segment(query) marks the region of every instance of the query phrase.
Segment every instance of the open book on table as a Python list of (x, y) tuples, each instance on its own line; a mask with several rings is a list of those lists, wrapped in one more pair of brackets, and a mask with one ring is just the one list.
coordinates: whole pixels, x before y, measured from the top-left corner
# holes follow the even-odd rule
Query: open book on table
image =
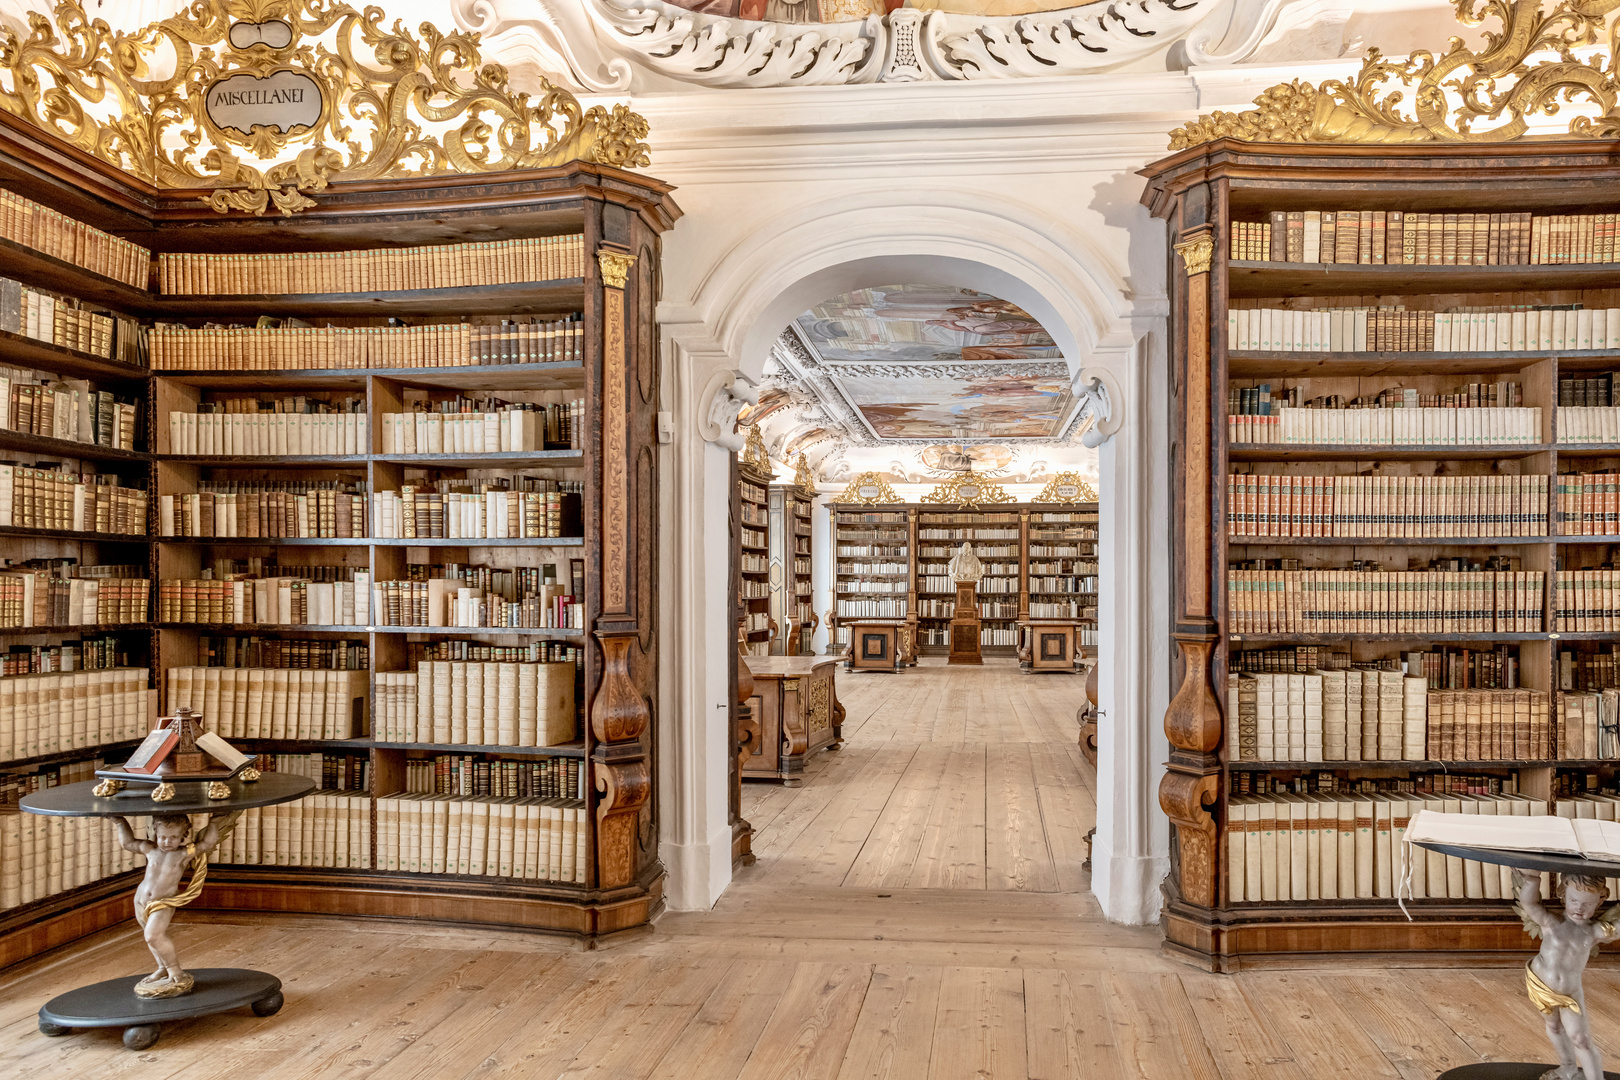
[(1421, 810), (1410, 819), (1405, 837), (1407, 843), (1431, 843), (1475, 848), (1548, 853), (1620, 863), (1620, 822), (1547, 816), (1482, 816)]

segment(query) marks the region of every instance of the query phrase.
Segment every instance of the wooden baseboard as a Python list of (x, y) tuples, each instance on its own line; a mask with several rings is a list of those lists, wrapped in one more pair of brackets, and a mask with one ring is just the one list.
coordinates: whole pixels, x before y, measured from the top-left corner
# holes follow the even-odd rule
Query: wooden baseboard
[(561, 933), (589, 939), (618, 933), (648, 924), (662, 908), (663, 869), (657, 865), (640, 883), (622, 890), (596, 891), (542, 885), (350, 871), (286, 868), (222, 867), (211, 872), (205, 889), (193, 906), (198, 909), (319, 914), (420, 921)]
[(1503, 963), (1528, 955), (1535, 948), (1507, 903), (1481, 905), (1408, 903), (1410, 922), (1393, 901), (1341, 906), (1324, 903), (1305, 905), (1273, 905), (1213, 911), (1175, 902), (1167, 904), (1161, 920), (1165, 934), (1165, 951), (1207, 970), (1227, 972), (1321, 958), (1428, 955), (1443, 954), (1447, 963)]
[(4, 968), (133, 918), (133, 895), (143, 871), (132, 871), (8, 911), (0, 922), (0, 968)]

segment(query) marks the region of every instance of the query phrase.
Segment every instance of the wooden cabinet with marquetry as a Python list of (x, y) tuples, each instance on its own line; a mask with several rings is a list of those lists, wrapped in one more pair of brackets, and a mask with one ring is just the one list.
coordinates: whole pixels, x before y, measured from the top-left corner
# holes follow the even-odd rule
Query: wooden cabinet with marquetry
[[(1613, 232), (1620, 195), (1614, 143), (1583, 141), (1404, 145), (1263, 144), (1191, 135), (1192, 145), (1149, 167), (1145, 202), (1169, 227), (1171, 301), (1173, 691), (1164, 723), (1172, 751), (1159, 798), (1178, 834), (1164, 919), (1169, 947), (1224, 970), (1283, 953), (1523, 950), (1521, 927), (1493, 870), (1420, 880), (1406, 920), (1395, 908), (1399, 838), (1410, 813), (1463, 800), (1497, 813), (1574, 812), (1567, 802), (1616, 791), (1620, 752), (1598, 722), (1612, 703), (1620, 625), (1604, 596), (1615, 570), (1613, 468), (1620, 459), (1620, 397), (1613, 389), (1620, 324)], [(1365, 820), (1374, 851), (1330, 883), (1327, 862), (1266, 867), (1262, 835), (1303, 836), (1317, 817), (1340, 838)]]

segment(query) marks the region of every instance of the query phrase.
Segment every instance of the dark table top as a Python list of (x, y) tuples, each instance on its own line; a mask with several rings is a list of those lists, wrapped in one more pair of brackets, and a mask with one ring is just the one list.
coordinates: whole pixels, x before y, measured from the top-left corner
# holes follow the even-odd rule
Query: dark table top
[(207, 798), (207, 783), (175, 783), (175, 796), (167, 802), (154, 803), (149, 796), (155, 787), (132, 785), (112, 797), (95, 797), (92, 792), (97, 782), (89, 781), (44, 789), (23, 797), (19, 804), (25, 812), (51, 816), (143, 816), (157, 814), (225, 813), (298, 800), (315, 789), (315, 780), (295, 774), (264, 772), (259, 780), (249, 783), (239, 779), (226, 782), (232, 793), (229, 798), (216, 800)]
[(1620, 877), (1620, 863), (1555, 853), (1535, 852), (1414, 841), (1414, 845), (1440, 853), (1496, 865), (1504, 865), (1530, 871), (1588, 875), (1598, 877)]

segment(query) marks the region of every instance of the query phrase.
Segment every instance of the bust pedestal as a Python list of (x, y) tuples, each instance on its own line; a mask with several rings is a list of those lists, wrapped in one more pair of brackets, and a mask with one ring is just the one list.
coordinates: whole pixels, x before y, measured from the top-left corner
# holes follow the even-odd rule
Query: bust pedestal
[(976, 599), (976, 582), (958, 581), (956, 585), (956, 597), (953, 617), (950, 623), (950, 649), (948, 665), (982, 665), (981, 642), (980, 638), (981, 626)]

